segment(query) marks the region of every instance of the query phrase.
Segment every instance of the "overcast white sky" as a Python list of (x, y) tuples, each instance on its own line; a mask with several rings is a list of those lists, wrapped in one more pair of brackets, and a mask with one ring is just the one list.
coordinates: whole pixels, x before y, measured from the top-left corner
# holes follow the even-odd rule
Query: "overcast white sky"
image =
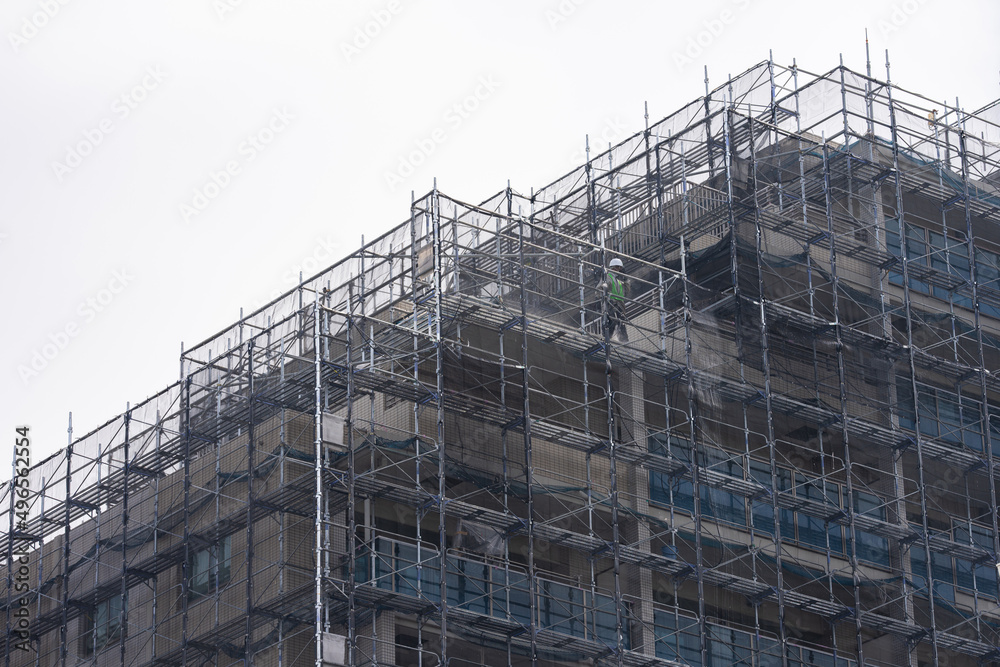
[[(837, 66), (839, 53), (854, 70), (865, 71), (864, 30), (868, 27), (876, 76), (884, 78), (884, 49), (890, 49), (893, 83), (972, 110), (1000, 96), (1000, 3), (993, 0), (851, 0), (834, 3), (721, 0), (695, 2), (568, 0), (443, 1), (181, 0), (154, 3), (125, 0), (4, 0), (0, 15), (0, 83), (4, 92), (0, 112), (0, 309), (0, 478), (7, 479), (15, 426), (31, 426), (35, 461), (65, 445), (68, 412), (79, 437), (178, 379), (181, 341), (191, 347), (296, 283), (301, 268), (308, 276), (407, 218), (411, 190), (424, 194), (436, 176), (443, 192), (476, 203), (502, 189), (508, 179), (522, 193), (550, 182), (582, 160), (585, 134), (602, 149), (643, 128), (643, 101), (648, 101), (651, 119), (658, 119), (703, 94), (706, 64), (713, 87), (774, 53), (776, 61), (819, 73)], [(426, 156), (411, 172), (400, 164), (421, 147)]]

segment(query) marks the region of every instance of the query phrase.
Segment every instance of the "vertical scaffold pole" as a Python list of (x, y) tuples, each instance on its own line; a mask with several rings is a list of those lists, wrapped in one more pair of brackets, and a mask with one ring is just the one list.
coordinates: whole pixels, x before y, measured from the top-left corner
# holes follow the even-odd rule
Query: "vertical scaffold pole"
[[(916, 379), (916, 364), (913, 343), (912, 301), (910, 297), (909, 274), (909, 254), (903, 205), (902, 181), (899, 172), (899, 150), (895, 106), (893, 101), (888, 50), (886, 50), (886, 91), (888, 100), (895, 189), (896, 215), (900, 230), (902, 261), (903, 305), (905, 314), (907, 345), (906, 352), (912, 395), (916, 403), (918, 395)], [(924, 577), (928, 587), (928, 603), (930, 626), (929, 633), (934, 664), (939, 664), (939, 653), (931, 551), (930, 546), (930, 530), (927, 514), (927, 500), (925, 490), (925, 469), (923, 453), (924, 438), (920, 430), (921, 410), (915, 408), (915, 434), (918, 476), (917, 492), (920, 500), (922, 531), (920, 542), (924, 551), (925, 563)]]
[(438, 452), (438, 517), (441, 612), (440, 629), (441, 665), (448, 665), (448, 648), (447, 555), (447, 526), (446, 522), (447, 488), (446, 471), (447, 465), (444, 420), (444, 371), (443, 367), (444, 357), (441, 322), (442, 312), (442, 259), (439, 193), (435, 177), (431, 203), (431, 210), (433, 234), (433, 255), (434, 305), (435, 311), (433, 337), (435, 347), (436, 405), (436, 432)]
[[(410, 282), (412, 336), (412, 368), (414, 395), (420, 396), (421, 391), (419, 376), (418, 302), (417, 285), (419, 274), (417, 249), (415, 193), (411, 190), (410, 229)], [(415, 485), (419, 491), (423, 492), (421, 471), (422, 461), (419, 415), (419, 401), (413, 401), (413, 431), (415, 439)], [(416, 567), (417, 581), (417, 590), (426, 596), (423, 590), (423, 578), (422, 533), (421, 522), (424, 510), (420, 507), (416, 507), (414, 516), (415, 526), (417, 563)], [(422, 637), (424, 621), (422, 616), (417, 622), (418, 642), (418, 667), (423, 667), (423, 641)], [(401, 288), (401, 293), (405, 286)]]
[[(660, 253), (660, 265), (664, 265), (666, 261), (666, 250), (665, 243), (666, 237), (665, 222), (663, 210), (664, 188), (660, 153), (661, 147), (659, 134), (657, 134), (653, 148), (655, 152), (655, 184), (657, 231), (657, 237)], [(670, 177), (673, 178), (673, 154), (668, 142), (667, 146), (670, 168)], [(666, 141), (670, 141), (670, 133)]]
[[(157, 553), (159, 548), (158, 538), (159, 528), (159, 505), (160, 477), (158, 474), (153, 481), (153, 500), (152, 543), (153, 553)], [(163, 417), (158, 407), (156, 414), (154, 445), (154, 460), (159, 460), (161, 451), (163, 428)], [(158, 597), (154, 588), (154, 594), (151, 601), (151, 621), (150, 625), (154, 638), (157, 634), (158, 614)], [(151, 657), (155, 663), (157, 656), (157, 642), (153, 639), (151, 649)], [(155, 578), (154, 585), (158, 587)]]
[[(645, 148), (644, 155), (646, 170), (646, 197), (649, 198), (654, 194), (652, 178), (650, 178), (652, 170), (651, 154), (651, 135), (649, 127), (649, 122), (648, 101), (644, 101), (644, 129), (643, 136)], [(659, 171), (658, 158), (658, 149), (657, 152), (657, 172)]]
[(529, 593), (531, 602), (530, 637), (530, 645), (532, 666), (537, 664), (537, 629), (536, 622), (537, 588), (535, 580), (534, 547), (534, 509), (533, 486), (533, 468), (529, 390), (529, 371), (526, 293), (525, 285), (528, 278), (524, 258), (524, 244), (525, 228), (523, 216), (518, 215), (519, 292), (520, 298), (521, 349), (522, 407), (526, 494), (527, 534), (527, 558)]
[(836, 234), (834, 230), (833, 213), (833, 196), (831, 190), (829, 159), (829, 148), (824, 137), (822, 145), (824, 190), (828, 240), (830, 245), (829, 255), (832, 299), (838, 370), (838, 392), (840, 411), (841, 434), (844, 450), (845, 484), (848, 505), (847, 510), (853, 584), (855, 632), (858, 665), (865, 665), (862, 632), (859, 569), (855, 536), (855, 513), (853, 487), (853, 468), (848, 425), (846, 383), (847, 383), (839, 314), (839, 279), (837, 269)]
[(695, 553), (695, 572), (698, 596), (699, 652), (701, 665), (708, 665), (707, 642), (708, 626), (706, 620), (701, 522), (699, 461), (697, 443), (699, 438), (697, 400), (693, 363), (693, 352), (691, 323), (693, 311), (688, 279), (683, 234), (681, 240), (681, 263), (684, 309), (684, 333), (685, 371), (687, 395), (687, 415), (691, 448), (691, 465)]
[(593, 245), (598, 243), (597, 203), (596, 198), (596, 186), (593, 171), (593, 167), (590, 154), (589, 134), (585, 138), (585, 144), (586, 162), (585, 169), (587, 193), (587, 199), (590, 234), (590, 241)]
[(708, 71), (707, 64), (704, 68), (704, 77), (705, 91), (704, 104), (706, 131), (706, 139), (708, 146), (708, 155), (709, 177), (712, 178), (715, 174), (715, 160), (714, 156), (713, 143), (711, 119), (710, 96)]
[[(990, 512), (992, 524), (994, 566), (1000, 555), (1000, 511), (996, 483), (996, 469), (994, 441), (990, 435), (993, 412), (988, 401), (985, 354), (980, 315), (979, 289), (973, 232), (970, 193), (967, 136), (965, 125), (965, 117), (956, 100), (956, 112), (960, 120), (959, 145), (962, 172), (966, 245), (970, 264), (970, 275), (972, 282), (974, 325), (978, 358), (978, 367), (976, 371), (979, 381), (979, 387), (982, 399), (981, 428), (984, 444), (984, 453), (987, 463), (987, 474), (989, 486)], [(974, 574), (975, 589), (979, 588), (978, 579)], [(990, 596), (995, 595), (995, 590), (985, 593)], [(970, 528), (970, 541), (972, 537)]]
[[(254, 611), (254, 588), (253, 584), (254, 570), (254, 506), (255, 446), (255, 413), (254, 356), (255, 340), (252, 336), (247, 343), (247, 376), (248, 422), (247, 449), (247, 463), (248, 467), (247, 482), (246, 577), (246, 619), (244, 645), (244, 663), (249, 667), (253, 662), (252, 636)], [(218, 545), (212, 548), (219, 549)]]
[[(503, 273), (502, 229), (509, 224), (512, 214), (512, 200), (510, 184), (508, 180), (506, 192), (506, 218), (497, 215), (495, 238), (497, 269), (497, 296), (502, 306)], [(508, 327), (498, 327), (498, 339), (500, 390), (500, 401), (504, 414), (505, 422), (510, 420), (506, 397), (506, 376), (505, 333)], [(510, 494), (511, 488), (508, 443), (508, 429), (504, 428), (501, 431), (501, 441), (503, 476), (503, 505), (506, 516), (510, 516)], [(508, 565), (504, 570), (505, 600), (505, 613), (510, 616), (510, 570)], [(510, 540), (507, 536), (504, 541), (505, 563), (509, 564), (510, 550)], [(508, 643), (507, 651), (509, 664), (511, 651), (510, 643)], [(529, 604), (529, 609), (534, 610), (533, 605)]]
[[(503, 229), (509, 229), (513, 211), (512, 192), (509, 179), (505, 193), (506, 205), (506, 217), (497, 216), (496, 223), (495, 239), (497, 275), (497, 292), (499, 305), (503, 306), (504, 249), (503, 244)], [(507, 402), (507, 362), (505, 342), (507, 327), (498, 327), (498, 339), (500, 390), (500, 403), (503, 409), (505, 423), (512, 421), (509, 415), (511, 411)], [(511, 465), (508, 438), (509, 429), (503, 427), (500, 432), (503, 473), (503, 498), (505, 514), (510, 515), (511, 479)], [(511, 616), (510, 603), (510, 568), (505, 566), (504, 574), (505, 596), (505, 613)], [(505, 563), (509, 563), (510, 549), (509, 535), (504, 541), (505, 551)], [(529, 619), (534, 617), (533, 601), (529, 601)], [(510, 663), (511, 647), (509, 642), (507, 649), (508, 663)], [(529, 638), (533, 626), (529, 623)]]
[(123, 473), (122, 526), (122, 561), (120, 591), (119, 628), (119, 640), (120, 666), (124, 667), (126, 663), (126, 632), (128, 615), (127, 608), (128, 529), (130, 484), (129, 475), (131, 466), (129, 444), (130, 436), (131, 408), (128, 404), (124, 416)]
[(314, 527), (315, 549), (314, 576), (314, 639), (316, 651), (315, 660), (315, 667), (323, 667), (323, 589), (324, 579), (322, 554), (324, 553), (323, 542), (324, 523), (323, 508), (323, 484), (322, 417), (321, 391), (320, 318), (319, 288), (314, 293), (313, 316), (314, 414)]
[(349, 567), (347, 584), (348, 598), (348, 665), (355, 665), (358, 659), (356, 592), (356, 571), (358, 552), (356, 541), (356, 510), (355, 489), (356, 473), (353, 408), (355, 390), (354, 377), (354, 344), (353, 339), (354, 317), (354, 285), (353, 276), (348, 276), (348, 312), (345, 324), (346, 332), (346, 352), (344, 368), (346, 375), (347, 394), (346, 399), (347, 459), (347, 521), (346, 550)]
[(181, 587), (182, 624), (181, 663), (187, 666), (189, 594), (191, 570), (190, 525), (189, 518), (190, 514), (191, 460), (191, 390), (192, 376), (183, 377), (183, 358), (182, 360), (182, 376), (184, 380), (183, 397), (184, 430), (183, 443), (184, 460), (183, 465), (183, 553)]
[[(748, 114), (749, 140), (751, 155), (751, 171), (754, 215), (755, 251), (758, 279), (759, 330), (761, 338), (761, 352), (768, 451), (771, 483), (771, 502), (774, 519), (776, 580), (777, 584), (778, 628), (780, 645), (785, 646), (786, 640), (785, 593), (780, 518), (778, 473), (771, 387), (768, 315), (764, 282), (764, 271), (763, 234), (761, 222), (759, 194), (757, 184), (754, 121), (752, 115)], [(742, 332), (737, 330), (737, 345), (742, 348)], [(740, 356), (741, 374), (744, 368), (744, 357), (741, 349)], [(787, 652), (782, 652), (782, 664), (787, 665)], [(734, 246), (736, 242), (736, 228), (734, 224), (732, 231)], [(729, 147), (727, 141), (727, 173), (730, 169), (728, 155)], [(744, 403), (744, 423), (746, 429), (746, 408)], [(737, 304), (738, 313), (743, 304)]]
[(62, 667), (66, 667), (68, 640), (68, 616), (70, 572), (69, 566), (70, 550), (70, 527), (71, 517), (70, 506), (72, 495), (71, 481), (72, 475), (73, 442), (70, 438), (66, 451), (66, 470), (64, 508), (63, 561), (62, 594), (60, 637), (61, 641), (60, 652), (60, 663)]
[[(792, 69), (795, 110), (796, 134), (799, 192), (803, 228), (807, 233), (810, 229), (808, 201), (806, 196), (805, 153), (802, 138), (802, 118), (799, 95), (797, 63), (793, 58)], [(813, 282), (816, 272), (813, 266), (814, 261), (811, 253), (807, 252), (805, 259), (807, 278), (807, 290), (808, 312), (811, 317), (816, 318), (816, 289)], [(811, 343), (815, 397), (817, 403), (822, 400), (820, 394), (820, 372), (816, 341), (814, 337)], [(830, 473), (827, 471), (823, 428), (817, 430), (824, 498), (827, 492), (826, 479)], [(834, 579), (830, 565), (830, 555), (828, 550), (827, 563), (831, 573), (827, 580), (827, 591), (831, 602), (837, 601), (834, 589)], [(833, 645), (837, 646), (837, 627), (835, 622), (831, 622), (831, 637)]]
[[(603, 309), (602, 320), (605, 324), (603, 328), (605, 360), (605, 384), (609, 462), (609, 474), (612, 538), (611, 546), (616, 626), (616, 645), (615, 650), (616, 664), (620, 667), (624, 664), (625, 633), (629, 631), (627, 618), (624, 612), (620, 573), (621, 567), (621, 558), (619, 504), (619, 496), (617, 478), (617, 446), (615, 412), (615, 393), (611, 352), (611, 329), (609, 324), (610, 308), (607, 279), (605, 279), (602, 297)], [(606, 272), (607, 262), (603, 262), (601, 269)], [(624, 320), (617, 325), (624, 330)]]

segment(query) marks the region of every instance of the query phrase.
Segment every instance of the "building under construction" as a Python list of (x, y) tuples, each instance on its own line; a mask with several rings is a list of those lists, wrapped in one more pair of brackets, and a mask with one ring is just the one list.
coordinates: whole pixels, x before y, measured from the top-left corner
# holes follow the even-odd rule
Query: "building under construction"
[[(476, 206), (434, 190), (413, 202), (407, 221), (181, 356), (180, 381), (24, 472), (3, 489), (8, 510), (5, 665), (541, 665), (843, 667), (858, 665), (1000, 665), (998, 498), (1000, 419), (1000, 101), (971, 113), (844, 67), (816, 75), (768, 60), (611, 148), (548, 186), (525, 193), (508, 188)], [(609, 336), (605, 266), (620, 257), (631, 282), (626, 303), (628, 343)]]

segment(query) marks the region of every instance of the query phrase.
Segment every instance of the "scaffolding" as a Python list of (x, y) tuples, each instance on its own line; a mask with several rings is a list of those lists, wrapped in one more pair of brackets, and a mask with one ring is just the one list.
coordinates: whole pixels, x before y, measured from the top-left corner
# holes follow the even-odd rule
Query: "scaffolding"
[[(1000, 403), (1000, 100), (973, 113), (891, 85), (887, 58), (885, 81), (840, 66), (821, 75), (762, 61), (666, 118), (588, 160), (552, 184), (524, 195), (509, 187), (477, 206), (438, 190), (413, 200), (408, 221), (182, 355), (179, 382), (94, 431), (68, 445), (3, 487), (10, 528), (0, 543), (7, 556), (5, 665), (557, 665), (1000, 665), (998, 502)], [(610, 339), (603, 266), (617, 256), (632, 282), (626, 305), (628, 343)], [(29, 651), (21, 650), (17, 612), (28, 615)]]

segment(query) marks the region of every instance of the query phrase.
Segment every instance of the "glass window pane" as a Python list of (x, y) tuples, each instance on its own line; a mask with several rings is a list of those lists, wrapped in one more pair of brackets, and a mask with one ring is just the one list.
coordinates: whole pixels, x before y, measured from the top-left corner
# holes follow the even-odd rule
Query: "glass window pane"
[(523, 573), (511, 572), (509, 582), (510, 589), (508, 594), (509, 600), (510, 617), (525, 625), (530, 625), (530, 609), (531, 611), (530, 598), (527, 577)]
[(939, 420), (950, 425), (960, 426), (961, 421), (957, 396), (939, 390), (937, 393), (938, 402), (937, 403)]
[(374, 573), (376, 586), (381, 589), (388, 590), (392, 590), (394, 573), (396, 569), (395, 564), (394, 549), (396, 544), (389, 540), (378, 538), (375, 542)]
[(658, 609), (654, 609), (654, 627), (655, 655), (659, 658), (674, 661), (678, 660), (678, 641), (673, 613)]
[(222, 586), (229, 582), (231, 575), (231, 536), (227, 536), (221, 541), (219, 551), (219, 561), (217, 567), (217, 586)]
[[(888, 545), (888, 539), (857, 529), (855, 533), (855, 546), (858, 558), (887, 567), (889, 562)], [(877, 496), (863, 491), (854, 491), (855, 511), (859, 514), (870, 516), (885, 521), (885, 509)]]
[(913, 399), (912, 386), (908, 379), (901, 376), (897, 376), (897, 409), (899, 417), (900, 427), (911, 430), (915, 430), (915, 407)]
[(473, 561), (459, 560), (459, 568), (462, 573), (460, 583), (462, 602), (462, 606), (471, 611), (485, 614), (488, 610), (488, 588), (486, 580), (486, 564)]
[(427, 599), (434, 602), (440, 602), (440, 559), (436, 552), (432, 552), (434, 555), (427, 557), (421, 554), (424, 559), (420, 574), (420, 587), (422, 595)]
[[(886, 231), (886, 249), (889, 254), (898, 257), (902, 257), (901, 240), (899, 230), (899, 224), (898, 220), (892, 219), (887, 219), (885, 223)], [(900, 270), (900, 264), (896, 263), (889, 269), (889, 282), (898, 285), (902, 285), (902, 274)]]
[(925, 231), (923, 228), (910, 225), (906, 225), (906, 234), (907, 240), (906, 245), (908, 256), (908, 260), (912, 263), (923, 265), (927, 265), (927, 249), (925, 239)]
[(927, 594), (926, 587), (926, 554), (919, 542), (914, 542), (910, 549), (910, 562), (912, 574), (912, 581), (914, 588), (924, 596)]
[(920, 421), (920, 433), (934, 437), (938, 436), (938, 426), (936, 392), (933, 389), (918, 385), (918, 400), (917, 402)]
[(208, 549), (196, 551), (192, 559), (191, 573), (189, 581), (189, 588), (193, 593), (204, 594), (209, 592), (209, 580), (211, 564), (211, 555)]
[(395, 591), (405, 595), (418, 596), (417, 549), (416, 545), (397, 543), (396, 548), (396, 556)]
[[(609, 647), (613, 646), (617, 646), (617, 619), (615, 610), (613, 597), (596, 594), (594, 618), (594, 630), (597, 639)], [(626, 634), (626, 644), (628, 641), (627, 632)], [(673, 619), (671, 615), (670, 619), (671, 623)]]
[(759, 659), (758, 667), (783, 667), (782, 653), (780, 644), (775, 640), (763, 637), (758, 642)]

